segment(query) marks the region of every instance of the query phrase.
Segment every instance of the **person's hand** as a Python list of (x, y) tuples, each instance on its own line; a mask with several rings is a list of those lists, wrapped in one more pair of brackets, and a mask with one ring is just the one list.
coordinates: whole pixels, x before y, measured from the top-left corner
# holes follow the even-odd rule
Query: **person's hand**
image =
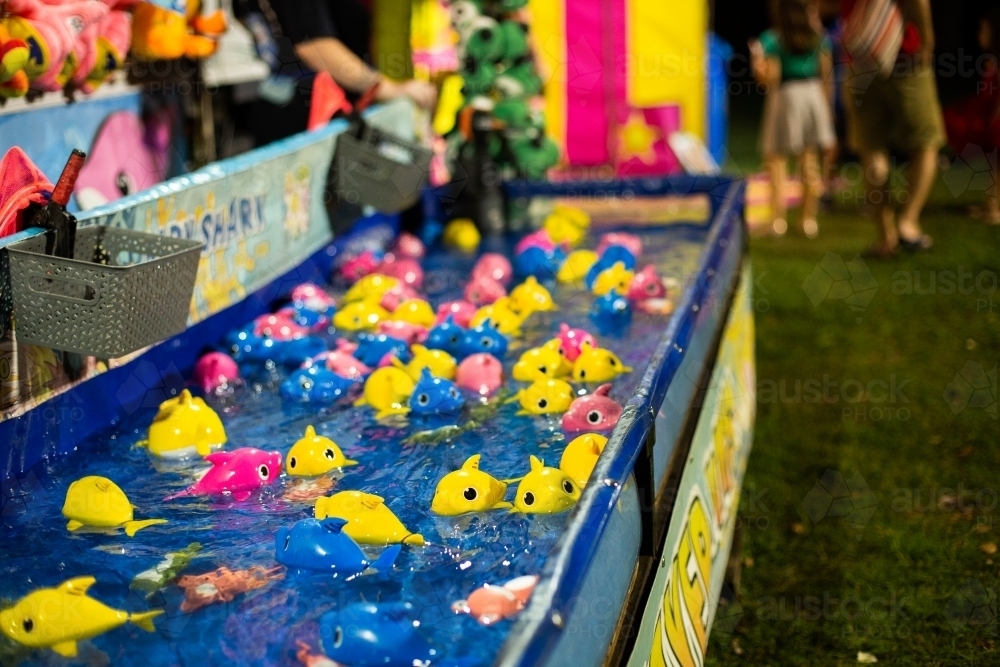
[(398, 82), (387, 79), (383, 79), (380, 83), (376, 97), (380, 101), (387, 101), (404, 97), (408, 97), (416, 104), (422, 108), (430, 110), (434, 108), (437, 97), (437, 91), (434, 86), (426, 82), (411, 79), (403, 82)]

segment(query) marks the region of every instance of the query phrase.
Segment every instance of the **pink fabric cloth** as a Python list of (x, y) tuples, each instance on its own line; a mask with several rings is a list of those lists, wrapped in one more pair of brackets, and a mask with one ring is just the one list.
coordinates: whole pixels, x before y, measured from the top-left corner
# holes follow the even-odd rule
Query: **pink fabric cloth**
[(7, 151), (0, 162), (0, 237), (9, 235), (21, 230), (23, 225), (20, 214), (30, 203), (46, 203), (53, 186), (42, 172), (28, 157), (21, 148), (15, 146)]

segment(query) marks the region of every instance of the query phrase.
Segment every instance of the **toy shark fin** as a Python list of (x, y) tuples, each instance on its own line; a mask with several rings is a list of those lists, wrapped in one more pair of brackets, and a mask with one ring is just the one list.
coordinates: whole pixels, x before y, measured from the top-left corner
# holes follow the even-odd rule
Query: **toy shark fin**
[(594, 392), (595, 395), (604, 396), (608, 396), (610, 391), (612, 387), (611, 383), (605, 383), (596, 388)]
[(462, 464), (461, 469), (464, 470), (479, 470), (479, 465), (481, 458), (481, 454), (475, 454), (471, 456)]
[(345, 458), (344, 463), (343, 461), (342, 467), (352, 466), (353, 465), (358, 465), (359, 462), (355, 460)]
[(67, 530), (72, 532), (78, 530), (86, 524), (74, 519), (68, 521), (66, 526)]
[(61, 592), (72, 595), (85, 595), (86, 591), (97, 581), (93, 576), (81, 576), (63, 582), (57, 589)]
[(64, 657), (71, 658), (76, 657), (78, 653), (76, 641), (64, 641), (50, 646), (51, 649), (58, 654)]
[(179, 397), (178, 403), (182, 406), (189, 406), (193, 401), (193, 397), (188, 389), (183, 389)]
[(161, 524), (166, 524), (168, 520), (162, 519), (146, 519), (148, 520), (128, 521), (123, 524), (124, 531), (128, 537), (133, 537), (138, 531), (151, 526)]
[(531, 416), (531, 413), (523, 409), (522, 410), (518, 410), (515, 414), (517, 416)]
[(357, 399), (353, 403), (353, 407), (360, 407), (368, 405), (367, 399), (363, 395)]
[(402, 546), (397, 544), (387, 547), (369, 567), (383, 574), (388, 572), (393, 567), (394, 563), (401, 551)]
[(152, 619), (164, 613), (163, 610), (154, 610), (149, 612), (139, 613), (134, 613), (129, 615), (129, 621), (138, 627), (148, 632), (155, 632), (155, 628)]
[(203, 441), (196, 443), (195, 448), (197, 454), (202, 457), (208, 457), (212, 452), (212, 448), (210, 444), (206, 442)]
[(384, 503), (384, 499), (381, 497), (374, 494), (367, 493), (363, 493), (361, 497), (361, 504), (368, 509), (373, 510)]
[(414, 546), (425, 546), (425, 541), (424, 537), (420, 534), (410, 534), (402, 539), (402, 543), (407, 545)]
[(376, 419), (383, 419), (389, 417), (408, 414), (411, 410), (407, 407), (400, 406), (396, 407), (388, 407), (377, 412), (375, 416)]
[(312, 439), (316, 437), (316, 433), (314, 427), (311, 425), (307, 425), (304, 432), (303, 439)]
[(327, 516), (327, 504), (330, 498), (326, 496), (322, 496), (316, 500), (314, 507), (314, 517), (321, 520)]
[(327, 531), (333, 533), (341, 533), (348, 522), (347, 520), (339, 517), (329, 517), (322, 520), (321, 525)]
[(629, 366), (623, 365), (622, 368), (621, 372), (624, 373), (629, 373), (633, 371), (633, 368)]
[(509, 502), (505, 501), (499, 501), (490, 508), (498, 510), (502, 509), (513, 509), (513, 504)]
[(218, 451), (220, 452), (212, 452), (204, 456), (205, 460), (215, 465), (223, 464), (230, 460), (233, 456), (233, 452)]
[(396, 355), (391, 355), (389, 359), (393, 367), (402, 370), (407, 370), (406, 364), (404, 364)]
[(530, 467), (531, 471), (539, 470), (544, 467), (544, 461), (532, 455), (531, 454), (529, 458), (530, 462)]
[(497, 480), (506, 485), (517, 483), (523, 480), (523, 475), (522, 477), (514, 478), (499, 480)]

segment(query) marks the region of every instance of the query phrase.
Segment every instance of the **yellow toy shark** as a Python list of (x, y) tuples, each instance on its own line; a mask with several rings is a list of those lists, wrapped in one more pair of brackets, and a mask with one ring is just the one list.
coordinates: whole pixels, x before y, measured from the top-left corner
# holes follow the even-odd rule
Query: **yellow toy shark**
[(319, 498), (315, 505), (315, 518), (322, 519), (329, 517), (341, 518), (347, 521), (343, 531), (360, 544), (383, 545), (399, 543), (416, 546), (424, 546), (424, 536), (410, 532), (385, 504), (383, 498), (373, 494), (357, 491), (342, 491), (328, 497)]
[(578, 486), (582, 489), (587, 483), (599, 458), (609, 439), (601, 434), (591, 433), (578, 436), (568, 444), (561, 457), (559, 468), (573, 479)]
[(496, 509), (509, 509), (513, 507), (511, 503), (503, 501), (509, 484), (495, 478), (479, 469), (481, 454), (475, 454), (467, 459), (459, 470), (453, 471), (444, 476), (437, 484), (431, 506), (431, 512), (444, 516), (453, 516)]
[(365, 382), (362, 396), (354, 402), (354, 406), (371, 405), (376, 411), (376, 419), (394, 415), (406, 414), (410, 410), (407, 406), (408, 400), (414, 389), (416, 383), (407, 372), (395, 367), (391, 366), (377, 369), (371, 374)]
[(397, 321), (402, 321), (428, 328), (433, 327), (436, 317), (434, 309), (424, 299), (406, 299), (400, 303), (392, 313), (390, 319)]
[(542, 285), (537, 280), (534, 276), (528, 276), (525, 281), (514, 288), (509, 295), (511, 309), (525, 317), (535, 312), (544, 312), (558, 310), (549, 291)]
[(334, 469), (358, 464), (355, 460), (347, 459), (337, 444), (331, 439), (317, 435), (313, 426), (309, 425), (305, 429), (304, 436), (293, 444), (286, 458), (286, 471), (288, 475), (302, 477), (316, 477), (324, 474)]
[(386, 293), (399, 285), (399, 280), (393, 277), (378, 273), (372, 273), (362, 277), (351, 286), (344, 295), (343, 303), (351, 303), (359, 301), (370, 301), (379, 302)]
[(574, 247), (581, 242), (588, 231), (590, 220), (589, 216), (581, 210), (565, 206), (557, 206), (553, 212), (543, 221), (543, 226), (551, 239), (558, 244), (566, 243)]
[(363, 300), (349, 303), (341, 307), (334, 315), (332, 321), (335, 327), (347, 331), (373, 330), (379, 322), (391, 318), (390, 314), (375, 301)]
[(524, 382), (533, 382), (541, 377), (559, 379), (568, 377), (572, 369), (560, 351), (561, 341), (557, 339), (553, 339), (538, 347), (529, 349), (523, 353), (513, 367), (512, 374), (513, 379)]
[(442, 350), (429, 349), (419, 344), (413, 344), (410, 349), (413, 356), (410, 362), (404, 364), (393, 356), (392, 362), (394, 366), (406, 372), (415, 382), (419, 380), (422, 369), (426, 368), (436, 377), (454, 381), (457, 371), (457, 363), (453, 356)]
[(489, 320), (498, 332), (507, 336), (518, 337), (523, 335), (520, 327), (530, 313), (522, 314), (514, 310), (511, 306), (510, 296), (505, 296), (497, 299), (494, 303), (485, 305), (479, 308), (470, 320), (469, 328), (475, 328)]
[(572, 251), (560, 267), (556, 277), (558, 282), (563, 283), (582, 283), (585, 279), (590, 269), (598, 260), (598, 255), (594, 250), (581, 249)]
[(563, 413), (568, 410), (575, 396), (570, 384), (562, 380), (552, 378), (538, 377), (527, 388), (523, 389), (513, 396), (510, 401), (518, 400), (523, 410), (518, 411), (517, 415), (537, 415)]
[(31, 648), (50, 648), (63, 657), (75, 657), (77, 653), (77, 642), (95, 637), (130, 622), (148, 632), (155, 632), (152, 619), (164, 612), (160, 610), (141, 613), (131, 613), (111, 608), (86, 595), (86, 590), (97, 581), (91, 576), (83, 576), (68, 580), (55, 588), (43, 588), (35, 590), (19, 600), (14, 606), (0, 612), (0, 631), (13, 641)]
[(472, 220), (467, 218), (459, 218), (451, 221), (447, 224), (442, 234), (442, 241), (447, 246), (455, 248), (467, 253), (475, 252), (479, 247), (481, 240), (481, 235), (478, 229)]
[(603, 296), (616, 289), (620, 294), (626, 294), (634, 276), (634, 271), (626, 269), (624, 262), (618, 262), (614, 263), (611, 267), (605, 269), (598, 274), (592, 286), (592, 292), (598, 296)]
[(560, 513), (570, 508), (580, 499), (581, 491), (569, 475), (557, 468), (545, 467), (543, 461), (534, 456), (530, 456), (530, 472), (522, 479), (517, 488), (513, 505), (512, 512), (547, 514)]
[(164, 458), (185, 458), (196, 455), (204, 457), (227, 442), (227, 437), (222, 423), (217, 413), (199, 397), (193, 397), (188, 390), (184, 388), (178, 396), (160, 403), (158, 412), (150, 426), (147, 447), (151, 453)]
[(84, 528), (103, 529), (112, 529), (123, 528), (127, 536), (132, 537), (140, 530), (153, 525), (168, 523), (163, 519), (133, 520), (133, 507), (123, 490), (108, 478), (97, 476), (87, 476), (74, 481), (68, 488), (62, 510), (63, 515), (69, 520), (66, 527), (72, 533)]
[(631, 372), (632, 368), (623, 364), (616, 354), (607, 349), (592, 347), (587, 341), (581, 345), (581, 351), (573, 365), (572, 377), (574, 381), (590, 383), (611, 381), (620, 375)]

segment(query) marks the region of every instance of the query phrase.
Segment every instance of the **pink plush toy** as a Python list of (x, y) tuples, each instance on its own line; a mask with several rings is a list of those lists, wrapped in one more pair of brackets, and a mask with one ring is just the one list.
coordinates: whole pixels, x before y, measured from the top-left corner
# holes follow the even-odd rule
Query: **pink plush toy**
[(387, 254), (384, 261), (377, 268), (377, 272), (398, 279), (404, 284), (416, 290), (420, 290), (423, 284), (424, 276), (423, 270), (418, 261), (412, 258), (402, 257), (397, 257), (391, 254)]
[(454, 323), (464, 328), (468, 328), (472, 318), (477, 310), (475, 305), (467, 301), (460, 300), (442, 303), (437, 309), (436, 314), (435, 325), (442, 324), (450, 314)]
[(224, 386), (232, 384), (240, 379), (240, 375), (237, 363), (228, 355), (220, 352), (209, 352), (199, 358), (194, 367), (192, 377), (192, 381), (206, 393), (211, 393)]
[(569, 362), (574, 362), (580, 354), (583, 344), (587, 343), (594, 348), (598, 347), (596, 340), (593, 335), (583, 329), (577, 328), (571, 328), (565, 323), (561, 323), (559, 332), (557, 336), (561, 342), (560, 351)]
[(490, 276), (485, 274), (473, 277), (467, 285), (464, 291), (464, 296), (466, 300), (478, 306), (481, 306), (494, 303), (499, 298), (506, 296), (507, 292), (502, 284)]
[(104, 0), (111, 10), (99, 22), (92, 24), (81, 33), (77, 51), (81, 53), (79, 65), (71, 80), (74, 85), (86, 94), (92, 93), (116, 71), (121, 67), (130, 48), (132, 13), (122, 10), (127, 6), (134, 4), (134, 1), (126, 0), (119, 2), (115, 0)]
[(478, 260), (474, 266), (471, 274), (473, 279), (485, 275), (500, 283), (505, 287), (509, 286), (513, 278), (513, 269), (509, 260), (503, 255), (496, 253), (485, 253)]
[(459, 363), (456, 373), (455, 385), (464, 388), (484, 396), (492, 395), (503, 383), (503, 369), (500, 361), (488, 353), (476, 353), (466, 358)]
[(600, 385), (592, 394), (577, 397), (572, 403), (568, 411), (563, 415), (561, 424), (564, 431), (569, 432), (594, 431), (611, 431), (617, 423), (623, 411), (622, 407), (615, 401), (608, 396), (612, 385), (608, 383)]
[(603, 234), (596, 249), (598, 256), (603, 255), (604, 251), (610, 246), (614, 245), (623, 246), (637, 259), (641, 256), (642, 250), (642, 244), (641, 239), (637, 236), (632, 234), (611, 232)]

